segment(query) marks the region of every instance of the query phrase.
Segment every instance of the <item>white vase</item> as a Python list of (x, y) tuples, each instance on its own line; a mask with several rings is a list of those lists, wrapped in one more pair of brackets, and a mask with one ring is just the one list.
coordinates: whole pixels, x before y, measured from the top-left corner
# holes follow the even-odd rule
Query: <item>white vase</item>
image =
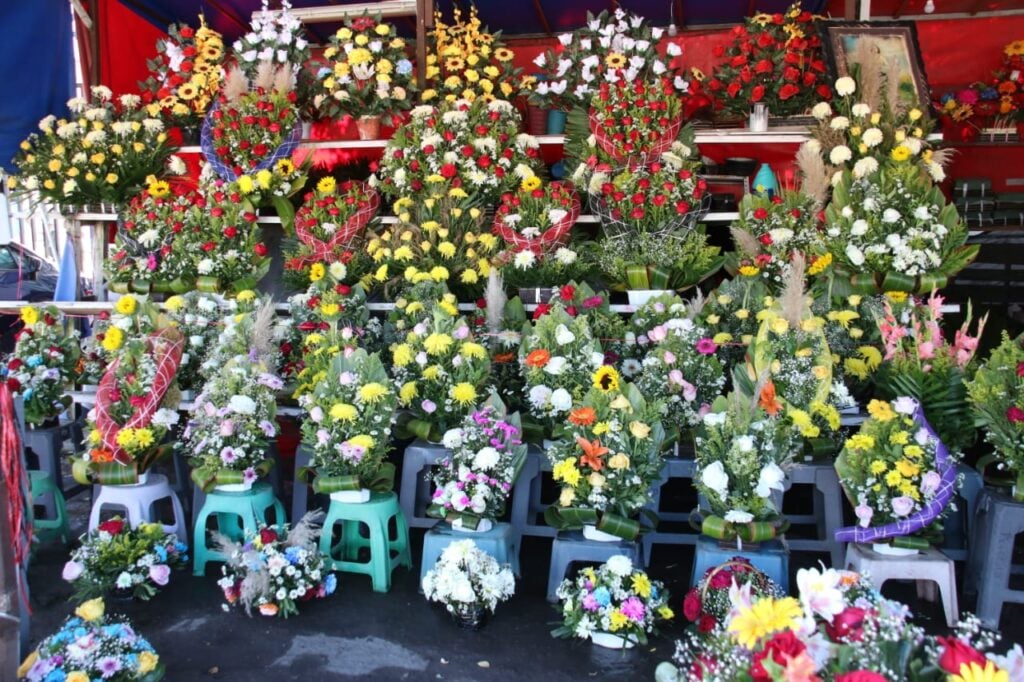
[(762, 133), (768, 131), (768, 110), (766, 104), (759, 103), (753, 105), (751, 113), (749, 118), (748, 125), (750, 132)]
[(636, 307), (641, 306), (648, 302), (649, 300), (658, 296), (673, 293), (671, 290), (666, 290), (651, 289), (647, 290), (627, 290), (628, 301), (630, 305)]
[(870, 549), (876, 553), (889, 556), (900, 557), (913, 556), (921, 553), (916, 549), (896, 547), (888, 543), (873, 543)]
[(356, 504), (367, 503), (370, 499), (371, 491), (365, 488), (357, 490), (348, 490), (332, 492), (329, 496), (331, 500), (343, 503)]
[(583, 537), (589, 540), (601, 542), (622, 542), (624, 538), (611, 534), (607, 533), (598, 529), (593, 525), (583, 525)]
[(630, 649), (634, 647), (636, 643), (634, 637), (624, 637), (608, 632), (593, 632), (590, 637), (593, 644), (610, 649)]
[(254, 481), (244, 481), (240, 483), (220, 484), (215, 485), (215, 491), (232, 493), (245, 492), (252, 489)]
[(481, 519), (476, 528), (471, 528), (464, 526), (461, 517), (451, 523), (452, 529), (455, 531), (465, 533), (485, 533), (489, 531), (493, 528), (493, 522), (489, 519)]

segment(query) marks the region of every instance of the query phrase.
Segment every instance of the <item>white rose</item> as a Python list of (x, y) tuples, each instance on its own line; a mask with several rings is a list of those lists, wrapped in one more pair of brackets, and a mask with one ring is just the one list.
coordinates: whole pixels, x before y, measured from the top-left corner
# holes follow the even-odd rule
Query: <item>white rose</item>
[(769, 463), (760, 473), (758, 482), (755, 491), (758, 496), (762, 498), (768, 498), (772, 490), (776, 490), (780, 491), (784, 490), (783, 482), (785, 475), (781, 468), (774, 463)]
[(900, 213), (896, 209), (888, 208), (883, 211), (882, 220), (883, 222), (891, 224), (898, 222), (902, 217)]
[(865, 259), (862, 251), (856, 246), (852, 244), (847, 244), (845, 251), (845, 255), (852, 265), (859, 266), (863, 264)]
[(543, 368), (543, 371), (553, 376), (561, 375), (565, 370), (567, 363), (567, 358), (560, 356), (553, 356)]
[(564, 412), (569, 410), (572, 405), (572, 398), (570, 393), (563, 388), (557, 388), (551, 395), (551, 405), (554, 411), (559, 412)]
[(240, 395), (235, 395), (229, 400), (228, 407), (232, 412), (237, 414), (250, 415), (255, 414), (257, 405), (255, 401), (248, 396)]
[(719, 461), (715, 461), (701, 471), (701, 482), (720, 497), (724, 501), (728, 495), (728, 490), (729, 478), (724, 469), (723, 464)]
[(854, 221), (852, 225), (850, 230), (850, 234), (854, 236), (861, 236), (865, 234), (868, 230), (869, 225), (865, 219), (859, 219)]
[(555, 339), (558, 344), (563, 346), (572, 343), (576, 337), (564, 324), (559, 324), (555, 333)]

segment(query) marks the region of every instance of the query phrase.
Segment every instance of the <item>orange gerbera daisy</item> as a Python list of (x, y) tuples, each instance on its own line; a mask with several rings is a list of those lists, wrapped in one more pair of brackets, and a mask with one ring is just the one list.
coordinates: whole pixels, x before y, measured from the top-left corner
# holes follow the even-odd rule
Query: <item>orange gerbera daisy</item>
[(782, 409), (782, 403), (777, 399), (775, 387), (773, 382), (769, 380), (764, 386), (761, 391), (759, 399), (759, 406), (765, 410), (769, 416), (775, 417)]
[(93, 449), (90, 454), (93, 462), (105, 463), (114, 461), (113, 453), (109, 450), (104, 448), (105, 449)]
[(570, 413), (569, 420), (572, 423), (579, 426), (590, 426), (596, 421), (596, 412), (592, 407), (586, 406), (575, 409)]
[(537, 349), (527, 354), (526, 363), (528, 367), (542, 368), (547, 365), (551, 358), (550, 352), (544, 349)]
[(604, 464), (602, 460), (603, 456), (609, 452), (608, 448), (601, 445), (599, 440), (589, 441), (577, 435), (576, 440), (579, 447), (584, 451), (584, 455), (580, 459), (580, 465), (588, 467), (594, 471), (599, 471), (603, 468)]

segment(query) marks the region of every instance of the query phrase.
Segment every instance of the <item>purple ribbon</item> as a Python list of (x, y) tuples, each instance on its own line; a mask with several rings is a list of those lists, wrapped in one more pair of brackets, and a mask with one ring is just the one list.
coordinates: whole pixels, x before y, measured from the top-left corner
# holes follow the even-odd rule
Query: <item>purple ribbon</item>
[[(207, 161), (220, 177), (227, 182), (234, 182), (238, 178), (232, 166), (224, 162), (216, 153), (212, 132), (213, 120), (213, 113), (221, 106), (218, 101), (209, 111), (202, 124), (200, 135), (200, 144), (203, 154)], [(293, 152), (301, 142), (302, 136), (301, 125), (296, 125), (278, 148), (254, 167), (243, 169), (243, 173), (252, 175), (261, 170), (271, 169), (278, 160), (291, 157)]]
[(936, 442), (935, 465), (941, 476), (941, 481), (934, 497), (919, 511), (901, 520), (883, 526), (863, 528), (858, 526), (838, 529), (835, 533), (835, 540), (841, 542), (872, 543), (889, 538), (914, 534), (931, 524), (943, 511), (956, 491), (957, 471), (947, 448), (925, 418), (922, 408), (918, 405), (913, 418), (920, 427), (926, 430), (930, 438)]

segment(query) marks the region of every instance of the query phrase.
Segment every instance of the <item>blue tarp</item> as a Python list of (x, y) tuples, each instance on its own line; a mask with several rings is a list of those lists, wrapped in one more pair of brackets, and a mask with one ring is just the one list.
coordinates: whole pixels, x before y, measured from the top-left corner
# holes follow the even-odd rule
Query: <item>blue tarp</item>
[(74, 77), (71, 10), (69, 0), (4, 0), (0, 5), (0, 83), (3, 89), (0, 107), (0, 167), (13, 170), (11, 162), (20, 142), (36, 129), (37, 122), (46, 115), (66, 113), (66, 101), (74, 95)]

